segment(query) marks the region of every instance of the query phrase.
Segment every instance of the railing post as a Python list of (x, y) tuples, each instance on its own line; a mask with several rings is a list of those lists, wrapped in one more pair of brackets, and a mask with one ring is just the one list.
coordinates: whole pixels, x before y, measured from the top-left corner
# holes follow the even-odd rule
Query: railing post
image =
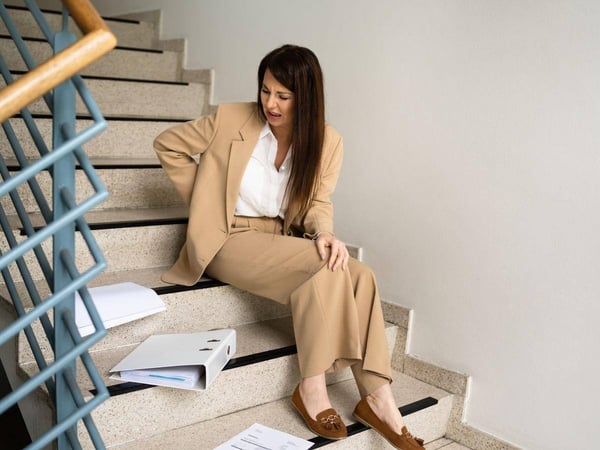
[[(59, 148), (67, 138), (63, 135), (65, 127), (73, 136), (75, 133), (75, 107), (76, 91), (72, 82), (69, 79), (55, 88), (53, 99), (53, 148)], [(61, 190), (67, 189), (74, 194), (75, 188), (75, 159), (71, 151), (65, 156), (58, 160), (53, 166), (53, 205), (54, 221), (66, 213), (68, 209), (62, 199)], [(64, 251), (74, 256), (75, 244), (75, 224), (71, 222), (56, 233), (53, 237), (53, 266), (54, 270), (53, 291), (58, 292), (70, 283), (69, 275), (60, 255)], [(55, 338), (55, 356), (57, 360), (75, 346), (64, 322), (65, 317), (74, 317), (74, 293), (69, 298), (59, 304), (54, 310)], [(76, 372), (75, 359), (62, 372), (57, 373), (56, 380), (55, 402), (56, 408), (56, 422), (60, 423), (78, 410), (75, 400), (70, 392), (64, 372), (71, 371), (74, 376)], [(75, 41), (75, 36), (68, 31), (68, 13), (63, 9), (63, 30), (55, 34), (54, 48), (56, 54)], [(57, 444), (59, 450), (73, 449), (76, 444), (69, 439), (67, 433), (59, 436)], [(76, 425), (70, 430), (71, 436), (76, 435)]]

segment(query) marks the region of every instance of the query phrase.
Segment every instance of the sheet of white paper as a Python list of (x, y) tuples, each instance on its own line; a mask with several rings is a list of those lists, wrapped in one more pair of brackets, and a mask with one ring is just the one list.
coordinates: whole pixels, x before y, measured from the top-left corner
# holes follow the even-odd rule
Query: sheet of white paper
[[(166, 310), (166, 306), (154, 290), (129, 282), (97, 287), (88, 289), (105, 328), (109, 328), (135, 320)], [(94, 332), (94, 327), (80, 296), (76, 293), (75, 304), (75, 320), (81, 335), (86, 336)]]
[(214, 450), (306, 450), (312, 447), (313, 443), (286, 433), (255, 423), (250, 427)]

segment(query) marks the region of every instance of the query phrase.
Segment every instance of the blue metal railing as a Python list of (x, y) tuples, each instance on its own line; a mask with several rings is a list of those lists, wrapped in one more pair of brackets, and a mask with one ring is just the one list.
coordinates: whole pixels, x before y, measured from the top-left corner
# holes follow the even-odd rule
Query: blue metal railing
[[(38, 389), (44, 386), (54, 403), (55, 419), (53, 426), (30, 445), (27, 449), (41, 449), (56, 441), (59, 449), (81, 449), (76, 424), (82, 420), (96, 449), (105, 447), (89, 414), (109, 396), (106, 388), (88, 353), (88, 349), (105, 336), (106, 332), (85, 285), (105, 269), (106, 264), (83, 215), (109, 196), (81, 146), (106, 128), (106, 123), (80, 76), (76, 75), (42, 96), (43, 100), (53, 119), (52, 149), (49, 148), (28, 108), (1, 124), (11, 148), (0, 152), (0, 225), (5, 236), (0, 248), (0, 270), (3, 280), (0, 284), (0, 294), (15, 307), (15, 319), (0, 331), (0, 346), (22, 336), (27, 340), (39, 370), (8, 395), (0, 399), (0, 415)], [(63, 11), (62, 29), (54, 33), (34, 0), (24, 0), (29, 12), (56, 53), (73, 43), (75, 38), (68, 28), (68, 11)], [(37, 66), (4, 3), (0, 1), (0, 17), (29, 71)], [(93, 334), (82, 338), (75, 323), (74, 306), (77, 291), (96, 329)], [(84, 399), (77, 384), (75, 362), (79, 359), (97, 392), (92, 398)], [(26, 154), (12, 125), (21, 120), (39, 153), (34, 158)], [(77, 203), (75, 193), (75, 166), (94, 188), (94, 194)], [(79, 96), (93, 123), (83, 131), (75, 132), (76, 96)], [(77, 248), (79, 254), (87, 252), (95, 262), (80, 273), (75, 252), (75, 231), (80, 233), (84, 245)], [(0, 72), (5, 85), (15, 82), (8, 63), (0, 54)], [(44, 173), (52, 177), (52, 193), (45, 192), (38, 181)], [(53, 355), (43, 354), (39, 338), (51, 344)], [(26, 195), (34, 198), (36, 207), (32, 209), (22, 199)], [(40, 216), (45, 225), (40, 228), (33, 225), (33, 215)], [(21, 170), (11, 171), (7, 159), (14, 159)], [(44, 245), (53, 249), (50, 259), (45, 253)], [(36, 321), (40, 323), (38, 335), (34, 331)], [(25, 235), (26, 239), (18, 238), (18, 231)]]

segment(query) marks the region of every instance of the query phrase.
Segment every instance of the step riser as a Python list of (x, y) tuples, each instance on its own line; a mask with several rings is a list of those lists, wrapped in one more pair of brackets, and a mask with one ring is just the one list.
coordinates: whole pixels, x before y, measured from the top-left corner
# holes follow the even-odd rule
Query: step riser
[[(292, 406), (288, 397), (274, 402), (260, 405), (228, 415), (175, 430), (117, 446), (122, 450), (157, 450), (172, 449), (183, 450), (214, 449), (256, 422), (307, 440), (315, 437)], [(407, 405), (430, 396), (438, 400), (438, 404), (405, 416), (406, 422), (410, 430), (427, 442), (435, 441), (445, 434), (445, 427), (439, 425), (448, 417), (452, 404), (452, 397), (445, 392), (425, 386), (420, 382), (398, 373), (394, 373), (395, 380), (391, 387), (399, 405)], [(347, 425), (354, 424), (355, 420), (351, 415), (359, 396), (355, 385), (352, 380), (329, 386), (328, 390), (332, 403)], [(374, 431), (365, 430), (340, 441), (327, 443), (327, 448), (362, 450), (367, 449), (387, 450), (392, 447), (382, 439), (378, 438)], [(432, 449), (441, 447), (427, 445)]]
[[(167, 307), (166, 311), (107, 330), (107, 336), (92, 348), (93, 352), (140, 343), (151, 335), (188, 332), (233, 327), (237, 325), (288, 316), (290, 313), (289, 308), (272, 301), (259, 297), (230, 286), (212, 288), (161, 295)], [(35, 361), (25, 337), (23, 333), (19, 337), (19, 363), (24, 365)], [(52, 354), (51, 348), (45, 338), (39, 321), (35, 321), (33, 329), (41, 345), (45, 358), (50, 358)]]
[[(110, 29), (117, 38), (119, 46), (139, 48), (155, 48), (155, 32), (154, 25), (150, 23), (141, 23), (137, 24), (112, 21), (105, 21)], [(29, 11), (15, 10), (10, 9), (9, 13), (18, 30), (23, 37), (44, 38), (43, 34)], [(58, 30), (62, 28), (62, 20), (60, 15), (46, 13), (44, 16), (49, 26), (53, 30)], [(70, 21), (70, 30), (78, 36), (82, 35), (81, 34), (71, 18)], [(0, 34), (8, 34), (4, 23), (0, 21)]]
[[(199, 393), (177, 389), (153, 388), (112, 397), (95, 410), (92, 416), (107, 446), (125, 442), (192, 424), (289, 396), (300, 379), (296, 354), (222, 372), (208, 390)], [(350, 379), (352, 375), (349, 368), (328, 376), (328, 384)], [(392, 349), (395, 338), (395, 328), (388, 328), (388, 345)]]
[[(104, 116), (113, 117), (141, 117), (175, 119), (191, 119), (210, 112), (208, 101), (209, 90), (208, 85), (197, 83), (191, 83), (187, 85), (117, 81), (86, 79), (86, 84)], [(48, 114), (49, 110), (41, 99), (29, 105), (29, 111), (34, 114)], [(77, 98), (76, 110), (78, 114), (89, 114), (79, 98)]]
[[(160, 53), (115, 49), (99, 60), (82, 70), (81, 74), (85, 75), (118, 78), (124, 78), (167, 81), (179, 81), (181, 74), (181, 54), (176, 52), (164, 52)], [(0, 52), (3, 56), (10, 70), (19, 71), (24, 71), (28, 70), (12, 40), (0, 39)], [(28, 41), (27, 47), (34, 60), (39, 64), (51, 58), (53, 54), (52, 49), (48, 43)]]
[[(97, 172), (109, 193), (109, 197), (94, 210), (108, 209), (165, 207), (178, 206), (183, 206), (183, 202), (162, 168), (152, 168), (150, 169), (98, 169)], [(75, 193), (78, 203), (94, 193), (93, 189), (83, 171), (76, 171)], [(28, 186), (21, 185), (18, 189), (19, 195), (27, 212), (40, 212), (37, 204)], [(36, 179), (49, 205), (52, 206), (52, 180), (48, 172), (38, 174)], [(16, 213), (10, 197), (5, 196), (0, 202), (7, 214), (11, 215)]]
[[(173, 225), (151, 226), (146, 227), (100, 230), (94, 231), (94, 236), (108, 264), (107, 271), (112, 272), (133, 270), (151, 267), (166, 267), (174, 263), (185, 239), (186, 224)], [(94, 262), (81, 236), (77, 232), (75, 242), (77, 267), (81, 273), (93, 266)], [(26, 253), (24, 258), (34, 280), (43, 280), (43, 274), (36, 261), (34, 254), (30, 251)], [(21, 280), (15, 265), (11, 264), (8, 268), (16, 282)], [(47, 256), (50, 255), (51, 241), (45, 241), (42, 246)], [(6, 244), (2, 242), (1, 248), (4, 254)], [(22, 240), (22, 236), (17, 237)]]
[[(106, 130), (84, 145), (85, 154), (90, 158), (155, 158), (155, 153), (153, 149), (153, 139), (166, 129), (177, 124), (176, 122), (126, 121), (110, 120)], [(23, 120), (19, 119), (12, 119), (11, 124), (27, 158), (32, 159), (39, 159), (40, 155), (32, 140)], [(36, 124), (49, 149), (52, 148), (52, 123), (50, 119), (36, 119)], [(16, 159), (4, 133), (0, 133), (0, 152), (5, 159)], [(77, 120), (77, 131), (83, 130), (92, 125), (93, 121), (83, 120)]]

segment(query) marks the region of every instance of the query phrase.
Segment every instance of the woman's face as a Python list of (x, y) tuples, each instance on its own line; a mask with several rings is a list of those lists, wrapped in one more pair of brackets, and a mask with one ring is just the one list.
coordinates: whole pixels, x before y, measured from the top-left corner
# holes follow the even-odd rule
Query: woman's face
[(261, 100), (264, 114), (269, 124), (272, 129), (289, 130), (290, 132), (293, 128), (294, 118), (294, 94), (288, 89), (275, 79), (269, 69), (267, 69), (264, 76), (261, 91)]

